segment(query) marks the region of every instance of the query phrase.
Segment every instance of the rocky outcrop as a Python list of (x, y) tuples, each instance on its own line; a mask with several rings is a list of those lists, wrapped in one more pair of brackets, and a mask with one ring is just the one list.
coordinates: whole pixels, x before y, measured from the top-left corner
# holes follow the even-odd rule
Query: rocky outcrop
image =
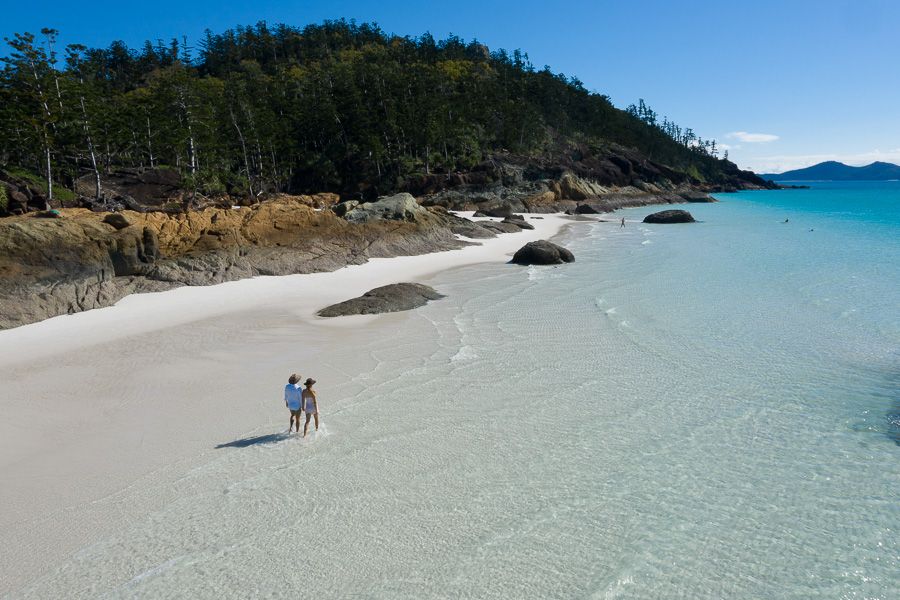
[(212, 208), (184, 213), (146, 212), (96, 213), (86, 209), (61, 209), (59, 218), (41, 219), (34, 213), (0, 219), (0, 328), (9, 328), (54, 316), (110, 305), (129, 293), (162, 290), (182, 285), (205, 285), (260, 275), (280, 275), (334, 270), (347, 265), (365, 263), (369, 258), (421, 254), (466, 246), (454, 231), (465, 231), (471, 236), (492, 236), (496, 233), (436, 208), (411, 207), (405, 199), (399, 202), (404, 211), (366, 211), (378, 216), (355, 223), (309, 205), (309, 197), (280, 196), (275, 200), (244, 208)]
[(681, 193), (680, 195), (686, 202), (693, 203), (710, 203), (717, 201), (707, 193), (702, 191), (689, 190)]
[(684, 210), (664, 210), (646, 216), (643, 221), (645, 223), (663, 224), (678, 223), (691, 223), (696, 221), (689, 212)]
[(20, 178), (12, 176), (0, 169), (0, 217), (24, 214), (28, 212), (45, 210), (49, 207), (43, 194), (33, 182)]
[[(151, 209), (163, 207), (169, 201), (180, 202), (183, 192), (183, 183), (181, 175), (173, 169), (157, 168), (143, 170), (126, 168), (122, 168), (110, 173), (101, 175), (101, 187), (105, 196), (111, 200), (116, 197), (122, 205), (126, 206), (126, 199), (131, 200), (130, 210), (140, 207)], [(89, 198), (96, 194), (95, 182), (93, 174), (87, 174), (76, 180), (75, 188), (78, 193)]]
[(331, 317), (368, 314), (377, 314), (410, 310), (423, 306), (432, 300), (437, 300), (446, 297), (427, 285), (412, 283), (398, 283), (384, 286), (371, 290), (359, 297), (336, 304), (320, 310), (317, 314), (323, 317)]
[(520, 229), (534, 230), (535, 228), (532, 224), (528, 223), (524, 218), (519, 215), (514, 215), (504, 219), (501, 223), (514, 225)]
[(368, 223), (373, 221), (382, 220), (404, 221), (415, 222), (428, 215), (428, 211), (417, 203), (416, 199), (408, 193), (401, 193), (397, 195), (381, 198), (374, 202), (359, 204), (344, 213), (343, 218), (352, 223)]
[(422, 197), (423, 206), (443, 206), (452, 210), (477, 211), (476, 216), (506, 216), (511, 213), (570, 212), (574, 214), (588, 214), (609, 212), (619, 208), (674, 203), (714, 201), (708, 192), (770, 188), (775, 185), (756, 177), (753, 173), (739, 170), (731, 163), (721, 162), (717, 183), (708, 183), (648, 159), (636, 151), (613, 144), (602, 147), (588, 147), (581, 145), (554, 148), (543, 156), (523, 156), (506, 153), (496, 155), (466, 172), (434, 174), (407, 181), (407, 190)]
[(522, 227), (516, 222), (512, 222), (505, 220), (503, 221), (486, 221), (479, 223), (482, 228), (495, 234), (508, 233), (515, 233), (521, 231)]
[(513, 263), (523, 265), (549, 265), (574, 262), (575, 258), (571, 251), (561, 246), (545, 240), (537, 240), (539, 241), (530, 242), (518, 250), (514, 255), (511, 261)]

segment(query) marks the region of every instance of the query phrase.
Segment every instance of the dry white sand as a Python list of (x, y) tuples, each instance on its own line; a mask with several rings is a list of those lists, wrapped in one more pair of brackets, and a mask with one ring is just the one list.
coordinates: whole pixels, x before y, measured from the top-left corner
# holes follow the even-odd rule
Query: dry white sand
[[(183, 473), (219, 444), (251, 433), (286, 429), (280, 390), (288, 373), (338, 376), (355, 372), (368, 357), (347, 357), (357, 335), (390, 335), (391, 324), (404, 315), (319, 319), (314, 313), (324, 306), (360, 295), (373, 287), (403, 281), (421, 281), (436, 272), (462, 266), (507, 259), (526, 242), (551, 237), (571, 221), (560, 215), (543, 215), (543, 219), (528, 218), (536, 230), (502, 235), (459, 250), (418, 256), (381, 259), (327, 273), (247, 279), (209, 287), (185, 287), (160, 293), (129, 296), (111, 307), (55, 318), (0, 333), (0, 482), (0, 594), (11, 594), (39, 576), (49, 565), (114, 533), (123, 524), (154, 509), (161, 498), (145, 498), (142, 505), (117, 501), (117, 495), (150, 479), (177, 495)], [(313, 365), (316, 373), (303, 370)]]

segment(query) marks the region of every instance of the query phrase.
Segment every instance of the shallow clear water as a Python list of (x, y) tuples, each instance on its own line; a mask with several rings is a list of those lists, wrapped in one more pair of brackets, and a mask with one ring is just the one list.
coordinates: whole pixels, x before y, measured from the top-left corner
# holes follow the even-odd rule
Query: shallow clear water
[[(812, 190), (723, 194), (719, 204), (687, 206), (701, 223), (689, 225), (578, 223), (562, 238), (578, 262), (553, 269), (490, 265), (443, 273), (431, 283), (449, 297), (407, 316), (390, 315), (362, 330), (354, 347), (327, 346), (328, 364), (312, 362), (308, 372), (318, 374), (326, 430), (310, 441), (274, 438), (208, 452), (174, 485), (150, 477), (108, 503), (137, 502), (148, 493), (170, 499), (113, 537), (90, 545), (17, 596), (269, 597), (282, 595), (391, 597), (806, 598), (895, 598), (900, 585), (900, 432), (900, 183), (877, 184), (816, 184)], [(283, 319), (273, 317), (270, 328), (255, 332), (260, 337), (286, 335)], [(651, 211), (645, 208), (617, 212), (635, 221)], [(365, 369), (349, 372), (344, 367), (362, 356)], [(264, 427), (247, 436), (272, 434)]]

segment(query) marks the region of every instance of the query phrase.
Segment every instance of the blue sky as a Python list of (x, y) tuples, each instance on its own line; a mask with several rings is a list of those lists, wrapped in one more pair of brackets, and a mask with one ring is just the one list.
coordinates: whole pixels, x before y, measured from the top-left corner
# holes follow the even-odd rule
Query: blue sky
[(136, 47), (144, 40), (185, 35), (196, 41), (207, 27), (215, 31), (262, 20), (297, 25), (342, 17), (377, 22), (387, 32), (415, 36), (427, 31), (440, 38), (451, 32), (467, 39), (476, 38), (493, 48), (524, 49), (534, 64), (579, 77), (589, 89), (605, 93), (620, 107), (643, 97), (657, 112), (729, 147), (731, 158), (741, 166), (763, 172), (784, 170), (833, 159), (861, 165), (875, 160), (900, 161), (900, 0), (760, 0), (752, 2), (691, 0), (611, 0), (555, 2), (499, 1), (392, 2), (258, 0), (254, 2), (181, 1), (72, 3), (50, 0), (34, 5), (16, 1), (3, 8), (0, 37), (50, 26), (61, 30), (61, 42), (104, 46), (116, 38)]

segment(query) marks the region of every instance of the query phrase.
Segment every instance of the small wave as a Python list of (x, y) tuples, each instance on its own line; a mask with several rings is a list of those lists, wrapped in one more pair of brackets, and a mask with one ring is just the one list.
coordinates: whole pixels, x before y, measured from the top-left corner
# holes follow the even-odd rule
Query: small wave
[(647, 245), (652, 244), (652, 241), (648, 240), (645, 240), (640, 243), (643, 245)]
[(464, 345), (450, 358), (451, 362), (457, 362), (477, 359), (478, 355), (471, 346)]
[(617, 308), (615, 307), (613, 307), (606, 310), (605, 309), (605, 314), (609, 315), (613, 315), (617, 313)]

